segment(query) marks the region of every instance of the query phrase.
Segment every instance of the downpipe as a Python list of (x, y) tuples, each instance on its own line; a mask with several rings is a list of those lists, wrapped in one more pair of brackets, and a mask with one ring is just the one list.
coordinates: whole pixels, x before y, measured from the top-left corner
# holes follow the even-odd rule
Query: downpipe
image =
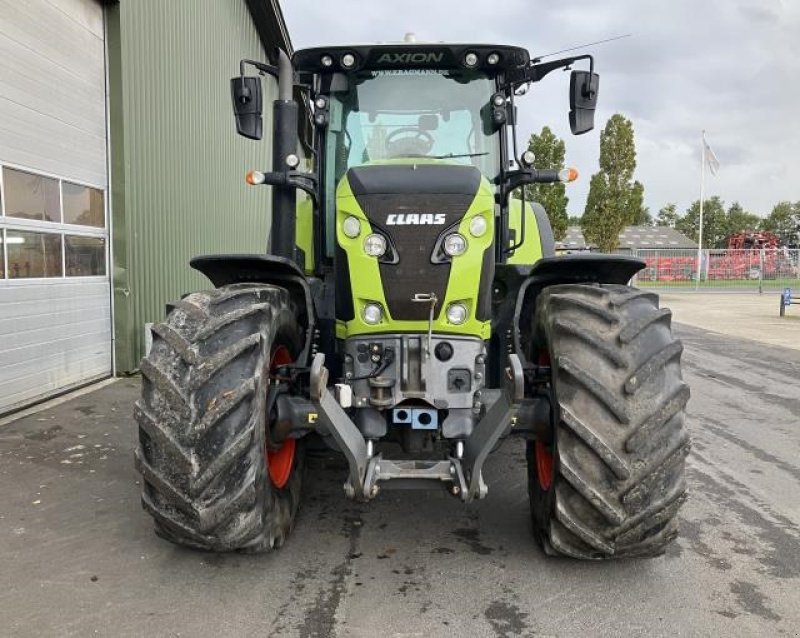
[[(298, 130), (299, 104), (293, 99), (294, 79), (294, 70), (289, 56), (282, 50), (278, 48), (278, 98), (273, 103), (273, 121), (274, 125), (272, 170), (278, 174), (294, 168), (287, 163), (287, 156), (296, 155), (299, 141)], [(297, 262), (296, 245), (296, 188), (288, 184), (277, 186), (271, 188), (272, 216), (269, 253)]]

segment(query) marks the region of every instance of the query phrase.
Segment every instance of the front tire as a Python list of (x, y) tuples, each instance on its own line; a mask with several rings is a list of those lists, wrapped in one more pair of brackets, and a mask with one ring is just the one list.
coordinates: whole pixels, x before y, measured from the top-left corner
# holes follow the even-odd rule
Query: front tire
[(677, 534), (677, 511), (685, 499), (685, 460), (690, 443), (683, 419), (690, 388), (681, 379), (680, 360), (682, 345), (670, 332), (671, 311), (658, 308), (658, 296), (621, 285), (574, 285), (548, 286), (537, 299), (534, 345), (539, 363), (551, 366), (551, 401), (553, 408), (553, 431), (541, 439), (527, 443), (529, 491), (534, 532), (547, 553), (585, 559), (660, 555)]
[[(153, 349), (142, 362), (142, 395), (133, 412), (139, 427), (139, 445), (135, 453), (135, 464), (143, 479), (142, 505), (154, 517), (156, 533), (169, 541), (194, 548), (218, 552), (237, 550), (259, 552), (280, 546), (292, 528), (300, 500), (303, 465), (303, 441), (292, 442), (291, 448), (267, 451), (268, 419), (266, 408), (271, 366), (278, 356), (283, 364), (300, 352), (301, 333), (286, 289), (265, 285), (234, 284), (208, 292), (193, 293), (176, 303), (164, 322), (153, 326)], [(281, 463), (281, 468), (269, 468), (270, 459)]]

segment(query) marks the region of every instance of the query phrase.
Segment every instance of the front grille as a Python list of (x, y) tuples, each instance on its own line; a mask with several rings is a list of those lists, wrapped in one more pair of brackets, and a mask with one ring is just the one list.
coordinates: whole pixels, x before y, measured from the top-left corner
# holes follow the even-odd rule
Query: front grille
[[(355, 197), (371, 224), (389, 237), (397, 253), (398, 259), (396, 264), (380, 263), (380, 270), (384, 294), (391, 317), (396, 320), (407, 320), (422, 321), (428, 319), (430, 308), (428, 304), (411, 302), (416, 293), (434, 293), (440, 301), (436, 309), (438, 315), (445, 296), (450, 270), (450, 263), (432, 264), (431, 257), (435, 243), (442, 231), (460, 221), (474, 199), (474, 193), (470, 195), (461, 194), (359, 194)], [(436, 216), (444, 214), (445, 222), (441, 224), (388, 224), (389, 216), (394, 215), (393, 221), (404, 220), (411, 214)]]

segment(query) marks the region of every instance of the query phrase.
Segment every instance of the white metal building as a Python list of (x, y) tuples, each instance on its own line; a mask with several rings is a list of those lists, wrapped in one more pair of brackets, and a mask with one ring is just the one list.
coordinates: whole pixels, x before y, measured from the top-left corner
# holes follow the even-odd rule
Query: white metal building
[[(269, 226), (269, 191), (256, 193), (243, 182), (242, 174), (271, 156), (271, 136), (256, 144), (235, 135), (230, 103), (229, 78), (237, 73), (241, 58), (268, 60), (278, 46), (291, 53), (291, 44), (277, 0), (0, 0), (0, 415), (116, 373), (135, 373), (143, 354), (147, 324), (162, 319), (166, 303), (210, 283), (188, 266), (190, 258), (199, 254), (262, 251)], [(274, 81), (268, 80), (266, 99), (275, 93)]]
[(105, 54), (103, 6), (95, 0), (0, 0), (0, 414), (31, 401), (112, 374), (112, 330), (107, 193), (108, 181)]

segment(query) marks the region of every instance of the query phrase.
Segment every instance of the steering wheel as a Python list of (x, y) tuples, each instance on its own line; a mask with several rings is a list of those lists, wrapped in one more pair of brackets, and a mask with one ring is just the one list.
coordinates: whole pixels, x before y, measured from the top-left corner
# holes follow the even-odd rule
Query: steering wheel
[(403, 127), (395, 130), (388, 134), (384, 142), (386, 147), (387, 153), (390, 157), (407, 156), (425, 156), (431, 151), (435, 143), (433, 136), (428, 132), (415, 127)]

